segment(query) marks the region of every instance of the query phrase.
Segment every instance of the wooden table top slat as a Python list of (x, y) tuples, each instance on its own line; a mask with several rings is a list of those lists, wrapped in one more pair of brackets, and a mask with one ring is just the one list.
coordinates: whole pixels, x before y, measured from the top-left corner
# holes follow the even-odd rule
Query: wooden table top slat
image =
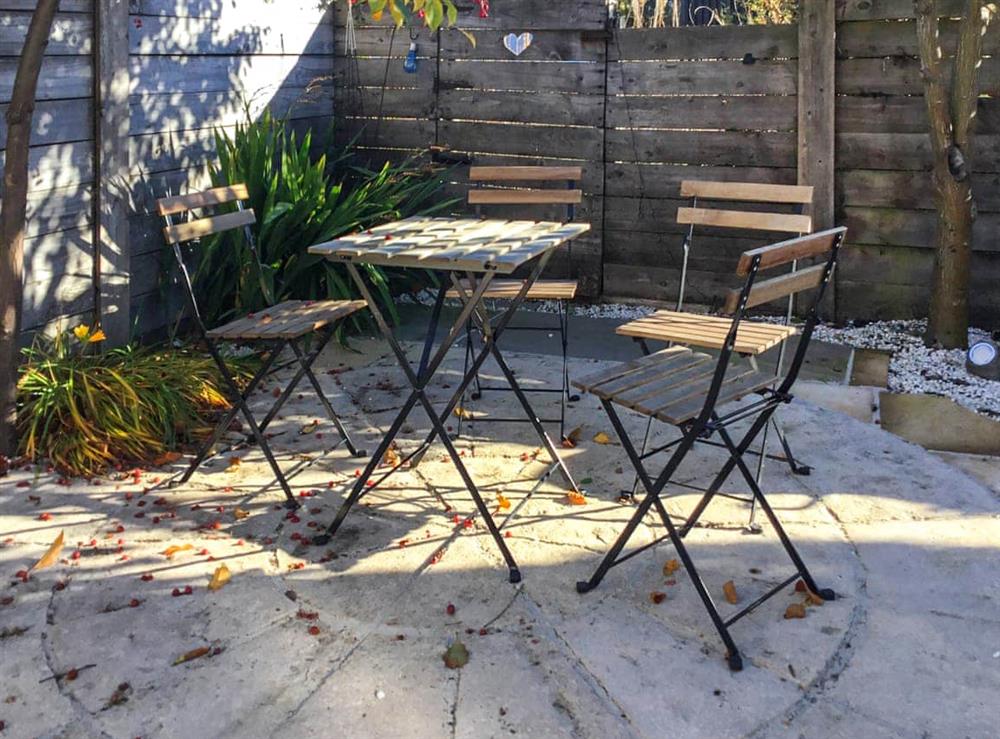
[(340, 261), (350, 261), (385, 266), (458, 270), (478, 272), (493, 271), (508, 274), (538, 256), (588, 231), (589, 224), (538, 221), (466, 218), (427, 218), (413, 217), (309, 247), (309, 252)]

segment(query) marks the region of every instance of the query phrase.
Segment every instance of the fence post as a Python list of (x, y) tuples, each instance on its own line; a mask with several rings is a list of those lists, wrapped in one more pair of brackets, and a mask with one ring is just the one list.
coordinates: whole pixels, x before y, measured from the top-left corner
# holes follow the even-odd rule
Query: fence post
[(130, 280), (127, 207), (128, 141), (130, 125), (129, 96), (128, 0), (95, 0), (95, 131), (94, 238), (94, 274), (96, 311), (110, 346), (120, 345), (129, 341), (130, 325)]
[(815, 229), (834, 227), (835, 60), (835, 0), (799, 0), (798, 119), (798, 183), (815, 187), (812, 215)]

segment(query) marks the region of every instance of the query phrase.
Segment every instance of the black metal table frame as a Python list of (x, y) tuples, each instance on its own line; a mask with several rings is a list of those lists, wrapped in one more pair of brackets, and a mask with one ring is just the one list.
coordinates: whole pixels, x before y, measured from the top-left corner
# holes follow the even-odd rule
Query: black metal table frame
[[(313, 544), (326, 545), (334, 536), (352, 508), (363, 496), (405, 465), (415, 468), (435, 439), (440, 438), (508, 567), (510, 583), (521, 582), (521, 572), (475, 482), (466, 468), (447, 431), (446, 423), (486, 360), (493, 357), (554, 463), (543, 479), (557, 469), (574, 491), (579, 489), (544, 427), (499, 351), (497, 341), (523, 302), (530, 288), (542, 273), (554, 251), (550, 249), (538, 257), (520, 291), (494, 324), (482, 308), (483, 296), (497, 271), (488, 264), (481, 276), (464, 270), (472, 290), (466, 292), (454, 270), (436, 270), (440, 275), (446, 273), (461, 297), (463, 307), (435, 352), (431, 355), (441, 320), (441, 309), (447, 287), (443, 279), (429, 323), (420, 363), (415, 370), (385, 319), (355, 263), (345, 260), (346, 268), (369, 306), (378, 327), (392, 350), (412, 389), (398, 414), (325, 532), (313, 538)], [(469, 321), (475, 321), (482, 332), (483, 345), (473, 362), (467, 367), (463, 378), (440, 413), (436, 412), (426, 392), (428, 385), (442, 364), (449, 350), (463, 332)], [(433, 427), (424, 441), (372, 484), (367, 485), (417, 403), (423, 407)]]

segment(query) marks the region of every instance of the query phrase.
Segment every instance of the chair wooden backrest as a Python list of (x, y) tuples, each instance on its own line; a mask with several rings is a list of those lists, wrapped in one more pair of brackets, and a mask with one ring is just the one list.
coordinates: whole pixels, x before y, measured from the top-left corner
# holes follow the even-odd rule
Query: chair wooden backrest
[[(747, 276), (754, 270), (764, 270), (791, 263), (802, 258), (818, 257), (832, 252), (845, 233), (847, 228), (841, 227), (746, 251), (740, 257), (736, 272), (739, 276)], [(750, 308), (791, 296), (803, 291), (820, 287), (823, 283), (827, 265), (823, 263), (754, 283), (747, 296), (743, 308)], [(725, 301), (724, 312), (731, 314), (735, 312), (740, 301), (742, 292), (738, 290), (729, 290)]]
[[(577, 166), (470, 166), (469, 181), (475, 186), (468, 192), (468, 204), (476, 206), (476, 213), (481, 214), (481, 205), (566, 205), (567, 221), (575, 219), (575, 207), (582, 202), (582, 190), (577, 186), (582, 177), (582, 168)], [(537, 187), (538, 183), (562, 182), (566, 185), (562, 189)], [(518, 183), (531, 183), (531, 187), (513, 188), (509, 186)], [(483, 187), (484, 184), (497, 185), (506, 185), (506, 187)]]
[[(157, 200), (157, 213), (165, 219), (165, 225), (163, 231), (166, 242), (172, 247), (188, 296), (188, 300), (202, 333), (206, 332), (197, 303), (192, 281), (180, 248), (180, 244), (234, 229), (242, 228), (247, 244), (258, 264), (260, 260), (251, 227), (256, 221), (254, 210), (244, 207), (244, 202), (250, 198), (246, 184), (235, 184), (183, 195), (165, 197)], [(219, 214), (210, 214), (216, 207), (235, 204), (236, 210)], [(175, 220), (181, 216), (186, 216), (185, 220)], [(195, 215), (195, 211), (201, 212), (200, 216)]]
[[(677, 223), (689, 226), (683, 245), (682, 271), (678, 293), (677, 309), (681, 310), (684, 302), (689, 258), (696, 226), (727, 229), (734, 229), (803, 235), (812, 231), (812, 219), (802, 211), (813, 201), (813, 186), (767, 184), (763, 183), (683, 180), (680, 189), (681, 198), (691, 198), (691, 206), (678, 208)], [(705, 208), (702, 201), (723, 201), (782, 207), (793, 206), (798, 212), (792, 213), (769, 210), (722, 208)]]
[[(736, 344), (737, 333), (745, 311), (752, 306), (789, 296), (808, 289), (817, 288), (791, 364), (777, 392), (783, 394), (789, 391), (796, 379), (819, 317), (818, 309), (826, 288), (830, 281), (847, 231), (846, 227), (839, 227), (744, 252), (739, 260), (737, 273), (746, 277), (743, 288), (729, 292), (726, 302), (727, 313), (733, 313), (733, 319), (719, 359), (711, 387), (700, 420), (705, 422), (714, 406)], [(757, 282), (756, 278), (759, 271), (777, 267), (805, 257), (817, 257), (827, 255), (825, 262), (801, 271), (788, 273), (776, 278)]]

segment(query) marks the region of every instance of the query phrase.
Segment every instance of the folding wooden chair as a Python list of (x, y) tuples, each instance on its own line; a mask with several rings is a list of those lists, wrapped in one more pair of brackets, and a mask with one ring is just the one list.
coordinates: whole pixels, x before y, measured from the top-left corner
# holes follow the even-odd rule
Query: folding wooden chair
[[(349, 315), (366, 307), (365, 300), (285, 301), (210, 330), (204, 324), (180, 244), (225, 231), (241, 229), (259, 270), (259, 257), (250, 225), (256, 222), (254, 212), (243, 205), (249, 193), (245, 185), (237, 184), (182, 196), (167, 197), (157, 201), (157, 211), (165, 220), (164, 236), (173, 250), (180, 272), (195, 326), (222, 375), (232, 406), (219, 423), (210, 439), (203, 445), (183, 475), (175, 484), (187, 482), (230, 426), (237, 414), (242, 414), (251, 430), (246, 441), (253, 440), (259, 445), (286, 497), (286, 507), (294, 509), (299, 506), (271, 450), (264, 432), (303, 378), (308, 379), (326, 413), (335, 425), (342, 439), (354, 457), (364, 457), (364, 452), (356, 448), (313, 373), (312, 365), (333, 336), (339, 323)], [(259, 425), (248, 405), (248, 399), (271, 370), (286, 346), (292, 350), (299, 368)], [(268, 353), (266, 358), (242, 393), (216, 347), (219, 342), (238, 342), (259, 345)], [(318, 341), (308, 353), (300, 345), (300, 340), (318, 334)], [(216, 215), (205, 215), (210, 209), (233, 204), (236, 209)], [(174, 218), (183, 214), (187, 214), (187, 220), (175, 223)], [(191, 211), (203, 211), (202, 217), (194, 217)]]
[[(582, 168), (571, 166), (471, 166), (468, 180), (476, 186), (468, 192), (468, 203), (475, 206), (476, 215), (482, 215), (482, 206), (515, 205), (543, 206), (548, 205), (565, 205), (566, 222), (574, 220), (576, 206), (582, 202), (582, 191), (577, 186), (582, 177)], [(558, 330), (562, 356), (562, 377), (560, 387), (522, 388), (525, 393), (558, 393), (560, 397), (560, 415), (558, 420), (561, 439), (565, 434), (566, 403), (579, 400), (579, 396), (572, 394), (568, 373), (569, 302), (575, 298), (578, 287), (577, 280), (539, 279), (529, 288), (525, 301), (553, 300), (558, 306)], [(509, 300), (517, 296), (523, 284), (522, 279), (493, 279), (483, 298)], [(485, 391), (510, 392), (509, 387), (483, 386), (477, 374), (471, 398), (477, 401)], [(534, 187), (515, 189), (509, 186), (516, 183), (542, 183), (560, 181), (567, 185), (564, 189)], [(508, 331), (552, 332), (551, 326), (508, 326)], [(473, 327), (470, 321), (467, 334), (466, 351), (466, 370), (474, 354), (471, 340)], [(480, 417), (476, 422), (523, 422), (523, 418), (500, 418)], [(446, 298), (459, 298), (459, 291), (454, 288), (447, 291)], [(506, 185), (502, 188), (484, 188), (484, 184)], [(461, 433), (462, 418), (459, 418), (457, 434)], [(557, 419), (543, 419), (541, 421), (554, 423)], [(471, 285), (466, 283), (467, 292), (472, 293)]]
[[(819, 588), (797, 552), (744, 459), (755, 438), (766, 428), (777, 407), (792, 400), (791, 390), (802, 365), (818, 316), (818, 306), (833, 272), (847, 229), (838, 228), (742, 253), (736, 273), (747, 277), (743, 289), (729, 293), (725, 309), (734, 315), (720, 343), (721, 352), (715, 362), (709, 355), (676, 345), (572, 383), (576, 387), (599, 397), (647, 493), (590, 580), (577, 582), (577, 592), (585, 593), (597, 586), (610, 569), (669, 537), (726, 647), (730, 670), (742, 670), (742, 660), (728, 627), (800, 577), (814, 594), (828, 601), (835, 598), (833, 590)], [(696, 569), (683, 540), (721, 488), (736, 467), (740, 471), (795, 567), (795, 573), (734, 614), (723, 618)], [(789, 369), (776, 389), (772, 377), (749, 366), (730, 366), (730, 360), (745, 344), (755, 345), (760, 339), (741, 322), (746, 309), (812, 288), (818, 288)], [(730, 456), (689, 516), (676, 526), (660, 497), (679, 466), (698, 441), (718, 435)], [(648, 452), (637, 452), (622, 423), (615, 406), (620, 406), (680, 429), (681, 437)], [(654, 507), (668, 533), (624, 555), (622, 551), (644, 517)], [(824, 264), (756, 283), (757, 271), (787, 264), (795, 259), (827, 255)], [(662, 471), (653, 479), (642, 460), (673, 449)], [(736, 422), (753, 419), (749, 428), (737, 443), (726, 429)], [(761, 398), (735, 406), (725, 406), (755, 392)]]
[[(720, 230), (724, 233), (738, 231), (794, 234), (799, 236), (812, 232), (812, 218), (803, 212), (813, 199), (813, 187), (742, 182), (725, 182), (686, 180), (681, 182), (680, 195), (691, 200), (691, 206), (678, 208), (677, 223), (689, 226), (682, 245), (682, 263), (675, 312), (659, 311), (652, 317), (625, 323), (616, 330), (618, 334), (631, 337), (638, 342), (645, 354), (652, 353), (648, 342), (655, 341), (718, 349), (730, 322), (714, 316), (682, 312), (685, 302), (689, 261), (694, 245), (696, 226), (705, 230), (706, 238)], [(774, 377), (776, 381), (782, 375), (786, 348), (783, 340), (789, 335), (784, 329), (791, 324), (794, 296), (788, 296), (784, 327), (762, 325), (754, 332), (761, 337), (759, 342), (749, 342), (749, 335), (737, 350), (741, 354), (755, 357), (779, 344), (778, 355)], [(767, 454), (768, 428), (763, 433), (760, 451), (750, 451), (758, 458), (756, 474), (759, 482), (765, 458), (785, 461), (794, 474), (808, 475), (812, 469), (798, 460), (775, 419), (771, 423), (784, 453), (783, 457)], [(725, 201), (763, 206), (768, 209), (705, 208), (703, 201)], [(753, 531), (760, 531), (755, 522), (755, 507), (752, 502), (748, 527)], [(790, 268), (793, 273), (798, 269), (797, 260), (792, 260)], [(781, 212), (777, 209), (789, 207), (797, 212)], [(637, 480), (631, 492), (637, 488)]]

